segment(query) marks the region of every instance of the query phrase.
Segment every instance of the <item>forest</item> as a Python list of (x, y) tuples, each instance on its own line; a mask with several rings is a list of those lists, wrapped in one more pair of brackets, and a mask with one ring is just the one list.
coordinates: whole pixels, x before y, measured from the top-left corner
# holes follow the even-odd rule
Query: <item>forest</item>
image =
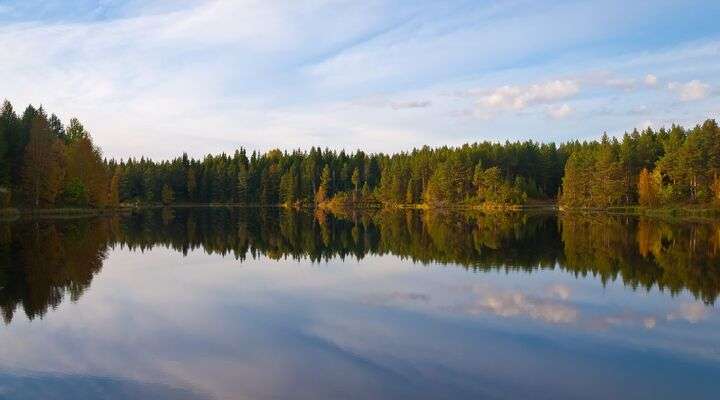
[(80, 121), (73, 117), (66, 126), (56, 115), (31, 105), (18, 114), (6, 100), (0, 111), (0, 208), (111, 207), (152, 204), (232, 204), (304, 206), (421, 206), (431, 208), (458, 207), (504, 207), (535, 203), (558, 203), (565, 208), (602, 208), (637, 205), (652, 207), (720, 204), (720, 129), (714, 119), (688, 129), (673, 124), (670, 128), (634, 130), (618, 138), (605, 135), (598, 141), (572, 141), (560, 144), (529, 141), (497, 143), (485, 141), (456, 147), (423, 148), (392, 154), (336, 151), (314, 147), (309, 150), (251, 152), (241, 147), (232, 154), (208, 155), (201, 159), (193, 159), (184, 154), (174, 159), (157, 161), (144, 158), (107, 159)]

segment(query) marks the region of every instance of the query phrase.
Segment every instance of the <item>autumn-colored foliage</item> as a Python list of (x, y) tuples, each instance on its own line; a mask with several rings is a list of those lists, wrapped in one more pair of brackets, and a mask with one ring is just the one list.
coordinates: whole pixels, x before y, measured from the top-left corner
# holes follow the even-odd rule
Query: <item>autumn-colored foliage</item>
[(20, 117), (7, 101), (0, 108), (0, 186), (12, 193), (12, 205), (23, 207), (64, 206), (114, 207), (124, 202), (147, 203), (166, 203), (171, 190), (173, 202), (192, 203), (290, 204), (295, 205), (330, 204), (336, 197), (343, 203), (371, 202), (387, 205), (420, 205), (435, 207), (488, 204), (517, 205), (529, 200), (557, 200), (565, 208), (602, 208), (639, 204), (646, 206), (673, 204), (720, 204), (720, 129), (713, 119), (689, 129), (673, 126), (669, 129), (633, 131), (620, 137), (603, 136), (601, 140), (584, 142), (574, 141), (560, 144), (531, 142), (479, 142), (456, 147), (420, 148), (393, 154), (335, 151), (314, 147), (309, 150), (251, 152), (241, 148), (231, 154), (208, 155), (201, 159), (192, 159), (185, 154), (172, 160), (154, 161), (149, 159), (103, 160), (102, 155), (79, 120), (72, 118), (66, 128), (56, 115), (48, 116), (42, 108), (27, 107)]
[(107, 205), (110, 207), (115, 207), (119, 206), (120, 202), (120, 185), (121, 173), (120, 168), (116, 168), (114, 173), (110, 181), (108, 192), (108, 196)]
[(643, 168), (639, 176), (638, 183), (639, 204), (645, 206), (654, 207), (660, 204), (659, 181), (658, 183), (653, 173), (649, 172), (647, 168)]
[(106, 205), (108, 200), (108, 183), (104, 165), (100, 151), (92, 142), (89, 136), (85, 135), (80, 135), (73, 140), (66, 146), (67, 161), (66, 188), (71, 187), (80, 188), (69, 194), (68, 202), (83, 206), (87, 205), (95, 207), (102, 207)]
[(27, 203), (34, 207), (54, 204), (57, 197), (61, 190), (65, 169), (65, 160), (63, 152), (63, 146), (59, 139), (53, 136), (49, 128), (47, 119), (39, 115), (33, 118), (29, 133), (28, 141), (24, 153), (22, 177), (23, 188)]

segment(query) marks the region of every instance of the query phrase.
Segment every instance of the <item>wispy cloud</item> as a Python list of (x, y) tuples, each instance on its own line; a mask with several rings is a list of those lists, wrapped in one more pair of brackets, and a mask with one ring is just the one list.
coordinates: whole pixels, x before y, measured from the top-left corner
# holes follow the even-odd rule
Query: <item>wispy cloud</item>
[[(42, 12), (35, 13), (22, 2), (9, 2), (13, 17), (0, 25), (0, 76), (4, 77), (0, 94), (22, 107), (29, 103), (40, 104), (66, 118), (80, 116), (110, 157), (140, 156), (169, 157), (188, 150), (193, 156), (245, 146), (262, 150), (278, 146), (292, 148), (321, 144), (336, 148), (363, 147), (371, 151), (393, 151), (419, 145), (457, 144), (478, 139), (501, 140), (522, 137), (552, 141), (629, 129), (638, 120), (627, 111), (645, 105), (644, 119), (681, 118), (678, 123), (693, 123), (717, 109), (712, 93), (720, 83), (720, 42), (705, 30), (685, 31), (659, 45), (657, 40), (643, 43), (634, 38), (651, 19), (654, 26), (672, 21), (675, 26), (691, 26), (701, 17), (678, 5), (661, 4), (640, 19), (647, 7), (614, 0), (603, 4), (603, 24), (597, 24), (597, 7), (592, 2), (542, 3), (521, 1), (497, 3), (419, 2), (400, 7), (387, 1), (351, 2), (184, 1), (116, 1), (98, 6), (96, 2), (69, 12), (64, 1), (42, 1)], [(383, 99), (371, 107), (353, 107), (360, 98)], [(657, 87), (673, 91), (675, 98), (657, 97)], [(613, 111), (595, 114), (598, 109)]]
[(667, 314), (666, 318), (670, 321), (675, 320), (681, 319), (694, 324), (699, 322), (707, 317), (708, 311), (708, 307), (700, 303), (686, 303), (682, 305), (677, 310)]
[(652, 87), (656, 86), (658, 82), (658, 78), (655, 75), (651, 74), (647, 74), (644, 79), (644, 83), (648, 86)]
[(391, 103), (391, 108), (398, 110), (403, 109), (422, 108), (426, 108), (431, 106), (432, 102), (425, 100), (423, 101), (417, 101), (397, 102)]
[(681, 101), (692, 101), (701, 100), (707, 97), (709, 90), (709, 85), (699, 81), (700, 80), (693, 80), (686, 83), (670, 82), (667, 87), (670, 90), (677, 93)]
[(571, 114), (572, 108), (567, 104), (563, 104), (559, 106), (554, 106), (548, 107), (547, 112), (549, 116), (553, 118), (558, 119), (564, 118)]

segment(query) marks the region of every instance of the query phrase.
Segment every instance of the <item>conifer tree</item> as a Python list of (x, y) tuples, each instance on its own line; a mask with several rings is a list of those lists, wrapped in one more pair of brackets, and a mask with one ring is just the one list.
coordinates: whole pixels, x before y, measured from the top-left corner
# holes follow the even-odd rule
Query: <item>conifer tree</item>
[(66, 141), (69, 143), (76, 141), (83, 137), (87, 136), (87, 132), (86, 132), (84, 127), (77, 118), (72, 118), (66, 130)]
[(320, 182), (315, 198), (315, 202), (320, 205), (330, 199), (331, 193), (331, 173), (329, 165), (326, 164), (323, 169), (321, 175)]
[(61, 121), (55, 114), (51, 114), (51, 115), (48, 121), (49, 127), (51, 132), (60, 140), (67, 143), (67, 138), (65, 133), (65, 129)]
[(296, 170), (294, 168), (290, 168), (281, 178), (280, 183), (280, 195), (282, 203), (288, 205), (293, 205), (297, 201), (298, 191), (297, 178), (295, 175)]
[(118, 207), (120, 204), (120, 190), (121, 172), (121, 168), (117, 167), (114, 172), (109, 184), (107, 205), (110, 207)]
[(165, 183), (162, 188), (161, 195), (162, 203), (167, 206), (173, 203), (175, 198), (174, 192), (170, 186), (166, 183)]
[(237, 201), (242, 204), (247, 203), (249, 199), (248, 196), (248, 172), (246, 167), (241, 164), (238, 171), (237, 192), (237, 197), (238, 197)]
[(10, 105), (6, 102), (2, 110), (0, 110), (0, 187), (2, 187), (6, 190), (9, 190), (10, 155), (9, 150), (9, 135), (12, 128), (8, 120), (10, 115), (6, 113), (5, 107)]
[(187, 174), (186, 182), (187, 188), (186, 188), (188, 195), (188, 201), (195, 201), (197, 192), (197, 179), (195, 169), (191, 167), (188, 169)]
[(58, 140), (50, 131), (47, 120), (41, 113), (33, 118), (29, 134), (29, 141), (25, 148), (22, 171), (23, 187), (27, 202), (34, 207), (42, 205), (53, 205), (60, 191), (64, 172), (64, 156), (62, 146)]

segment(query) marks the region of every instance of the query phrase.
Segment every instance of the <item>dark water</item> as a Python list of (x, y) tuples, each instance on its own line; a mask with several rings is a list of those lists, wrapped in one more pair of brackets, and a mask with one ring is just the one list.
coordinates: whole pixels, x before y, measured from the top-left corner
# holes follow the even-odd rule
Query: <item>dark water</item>
[(269, 209), (182, 209), (153, 211), (117, 218), (0, 222), (0, 306), (5, 322), (0, 328), (0, 399), (246, 399), (379, 399), (612, 398), (645, 399), (671, 398), (714, 399), (720, 397), (720, 317), (716, 303), (720, 288), (720, 223), (703, 221), (677, 223), (627, 217), (538, 214), (474, 215), (404, 212), (347, 215), (311, 214)]

